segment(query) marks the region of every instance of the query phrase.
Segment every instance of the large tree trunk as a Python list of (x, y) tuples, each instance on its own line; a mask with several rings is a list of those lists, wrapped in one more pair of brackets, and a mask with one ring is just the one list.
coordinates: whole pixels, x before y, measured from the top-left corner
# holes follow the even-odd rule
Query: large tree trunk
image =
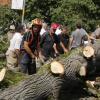
[(94, 59), (95, 57), (94, 61), (95, 59), (96, 72), (100, 72), (100, 39), (98, 39), (93, 45), (94, 51), (95, 49), (95, 54)]
[(58, 100), (58, 95), (62, 82), (62, 81), (59, 77), (55, 77), (48, 72), (44, 73), (46, 74), (41, 75), (35, 74), (37, 75), (33, 75), (23, 82), (19, 84), (21, 85), (15, 86), (17, 87), (10, 88), (6, 90), (1, 94), (0, 95), (0, 100), (41, 100), (46, 97), (50, 95), (51, 93), (54, 97), (54, 100)]
[[(11, 88), (7, 89), (0, 93), (0, 100), (42, 100), (42, 98), (44, 98), (52, 94), (54, 98), (54, 100), (58, 100), (59, 96), (60, 90), (66, 87), (72, 88), (72, 86), (79, 85), (78, 83), (83, 82), (85, 81), (81, 80), (84, 76), (85, 78), (85, 74), (81, 76), (80, 71), (82, 66), (83, 67), (87, 69), (87, 68), (92, 66), (94, 69), (94, 63), (94, 59), (87, 59), (83, 56), (82, 52), (82, 48), (79, 48), (74, 50), (68, 55), (70, 56), (64, 57), (59, 57), (59, 58), (55, 60), (57, 60), (63, 65), (65, 70), (64, 71), (65, 74), (63, 76), (55, 75), (50, 71), (50, 64), (46, 66), (42, 66), (39, 71), (36, 75), (33, 75), (23, 82), (18, 85), (18, 86)], [(96, 52), (97, 48), (94, 48), (97, 55), (96, 57), (95, 55), (95, 61), (100, 61), (98, 55), (100, 52)], [(94, 44), (95, 47), (98, 44)], [(92, 62), (92, 64), (89, 63)], [(89, 72), (88, 70), (87, 73)], [(100, 67), (100, 64), (99, 65)]]
[[(61, 63), (64, 65), (65, 69), (65, 75), (63, 76), (55, 75), (50, 72), (52, 71), (48, 71), (50, 67), (50, 65), (47, 65), (48, 69), (47, 67), (44, 72), (44, 68), (43, 65), (40, 69), (40, 73), (39, 71), (36, 75), (33, 75), (26, 80), (22, 83), (16, 87), (12, 88), (7, 89), (9, 90), (5, 90), (1, 93), (0, 94), (0, 100), (42, 100), (42, 98), (44, 98), (52, 94), (54, 98), (54, 100), (58, 100), (59, 96), (60, 90), (65, 83), (64, 79), (65, 81), (66, 79), (66, 86), (75, 85), (74, 83), (78, 83), (80, 80), (78, 76), (77, 75), (79, 70), (82, 65), (79, 61), (76, 60), (78, 59), (74, 60), (78, 62), (76, 64), (74, 67), (72, 63), (74, 59), (70, 58), (67, 62), (66, 59), (67, 58), (62, 58), (65, 59), (60, 62)], [(43, 74), (38, 74), (41, 73)]]

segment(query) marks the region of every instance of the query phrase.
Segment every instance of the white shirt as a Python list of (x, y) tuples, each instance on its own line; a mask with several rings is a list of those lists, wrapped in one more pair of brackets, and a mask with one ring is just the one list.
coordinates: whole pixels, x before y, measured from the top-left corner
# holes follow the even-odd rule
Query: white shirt
[(42, 36), (46, 31), (43, 27), (40, 32), (40, 36)]
[(55, 32), (56, 35), (60, 35), (62, 31), (61, 29), (57, 28)]
[(16, 32), (13, 37), (10, 41), (10, 45), (8, 49), (8, 50), (15, 51), (15, 49), (19, 49), (20, 51), (20, 45), (22, 40), (22, 36), (23, 37), (20, 33)]

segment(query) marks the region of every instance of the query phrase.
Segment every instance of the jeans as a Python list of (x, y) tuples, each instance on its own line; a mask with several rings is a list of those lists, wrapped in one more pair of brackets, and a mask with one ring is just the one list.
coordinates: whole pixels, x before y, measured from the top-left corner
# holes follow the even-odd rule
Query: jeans
[(35, 72), (36, 74), (36, 63), (35, 59), (33, 60), (30, 56), (29, 54), (25, 53), (24, 53), (21, 60), (20, 65), (21, 63), (21, 71), (24, 73), (28, 73), (30, 75), (34, 74)]

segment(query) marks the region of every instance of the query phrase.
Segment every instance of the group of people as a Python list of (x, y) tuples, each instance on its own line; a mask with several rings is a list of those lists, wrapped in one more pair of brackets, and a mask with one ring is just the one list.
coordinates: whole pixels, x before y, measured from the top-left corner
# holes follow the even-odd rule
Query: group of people
[[(7, 66), (8, 70), (16, 71), (18, 67), (18, 65), (20, 65), (20, 69), (23, 73), (27, 73), (30, 75), (36, 73), (36, 59), (40, 59), (42, 63), (44, 63), (51, 58), (53, 59), (60, 55), (61, 54), (66, 53), (70, 50), (78, 47), (84, 45), (88, 44), (90, 39), (94, 40), (96, 35), (95, 36), (95, 31), (92, 36), (89, 36), (85, 30), (82, 27), (80, 23), (77, 23), (76, 28), (76, 30), (71, 33), (73, 34), (69, 35), (69, 34), (67, 26), (61, 25), (57, 23), (52, 23), (49, 27), (47, 23), (42, 21), (41, 19), (37, 18), (33, 20), (32, 21), (32, 22), (27, 24), (26, 27), (22, 25), (20, 25), (17, 27), (15, 33), (14, 31), (7, 33), (9, 34), (13, 34), (12, 38), (9, 38), (10, 44), (10, 45), (6, 53), (7, 62)], [(15, 29), (13, 25), (10, 29), (13, 30)], [(99, 32), (99, 38), (100, 36), (100, 30)]]

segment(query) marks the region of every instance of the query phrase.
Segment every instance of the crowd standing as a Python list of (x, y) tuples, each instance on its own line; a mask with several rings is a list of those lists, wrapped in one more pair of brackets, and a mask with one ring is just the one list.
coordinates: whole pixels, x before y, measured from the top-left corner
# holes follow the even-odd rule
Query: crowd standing
[[(81, 23), (78, 23), (77, 22), (75, 31), (72, 32), (70, 36), (68, 26), (62, 25), (58, 23), (51, 23), (51, 25), (50, 25), (42, 20), (38, 18), (35, 19), (31, 22), (26, 24), (26, 27), (22, 25), (20, 25), (15, 29), (14, 25), (11, 25), (10, 27), (10, 31), (6, 34), (8, 34), (8, 41), (10, 41), (10, 45), (6, 53), (7, 62), (7, 66), (8, 70), (17, 71), (19, 71), (16, 69), (20, 69), (20, 71), (26, 74), (31, 75), (35, 73), (36, 73), (37, 69), (36, 63), (37, 59), (41, 59), (38, 61), (42, 62), (42, 64), (49, 60), (49, 59), (53, 59), (60, 55), (61, 54), (67, 53), (71, 50), (81, 46), (87, 45), (87, 44), (91, 43), (91, 39), (93, 41), (95, 41), (95, 39), (100, 39), (100, 29), (99, 24), (97, 28), (91, 35), (91, 37), (82, 26)], [(17, 66), (20, 65), (19, 67)]]

